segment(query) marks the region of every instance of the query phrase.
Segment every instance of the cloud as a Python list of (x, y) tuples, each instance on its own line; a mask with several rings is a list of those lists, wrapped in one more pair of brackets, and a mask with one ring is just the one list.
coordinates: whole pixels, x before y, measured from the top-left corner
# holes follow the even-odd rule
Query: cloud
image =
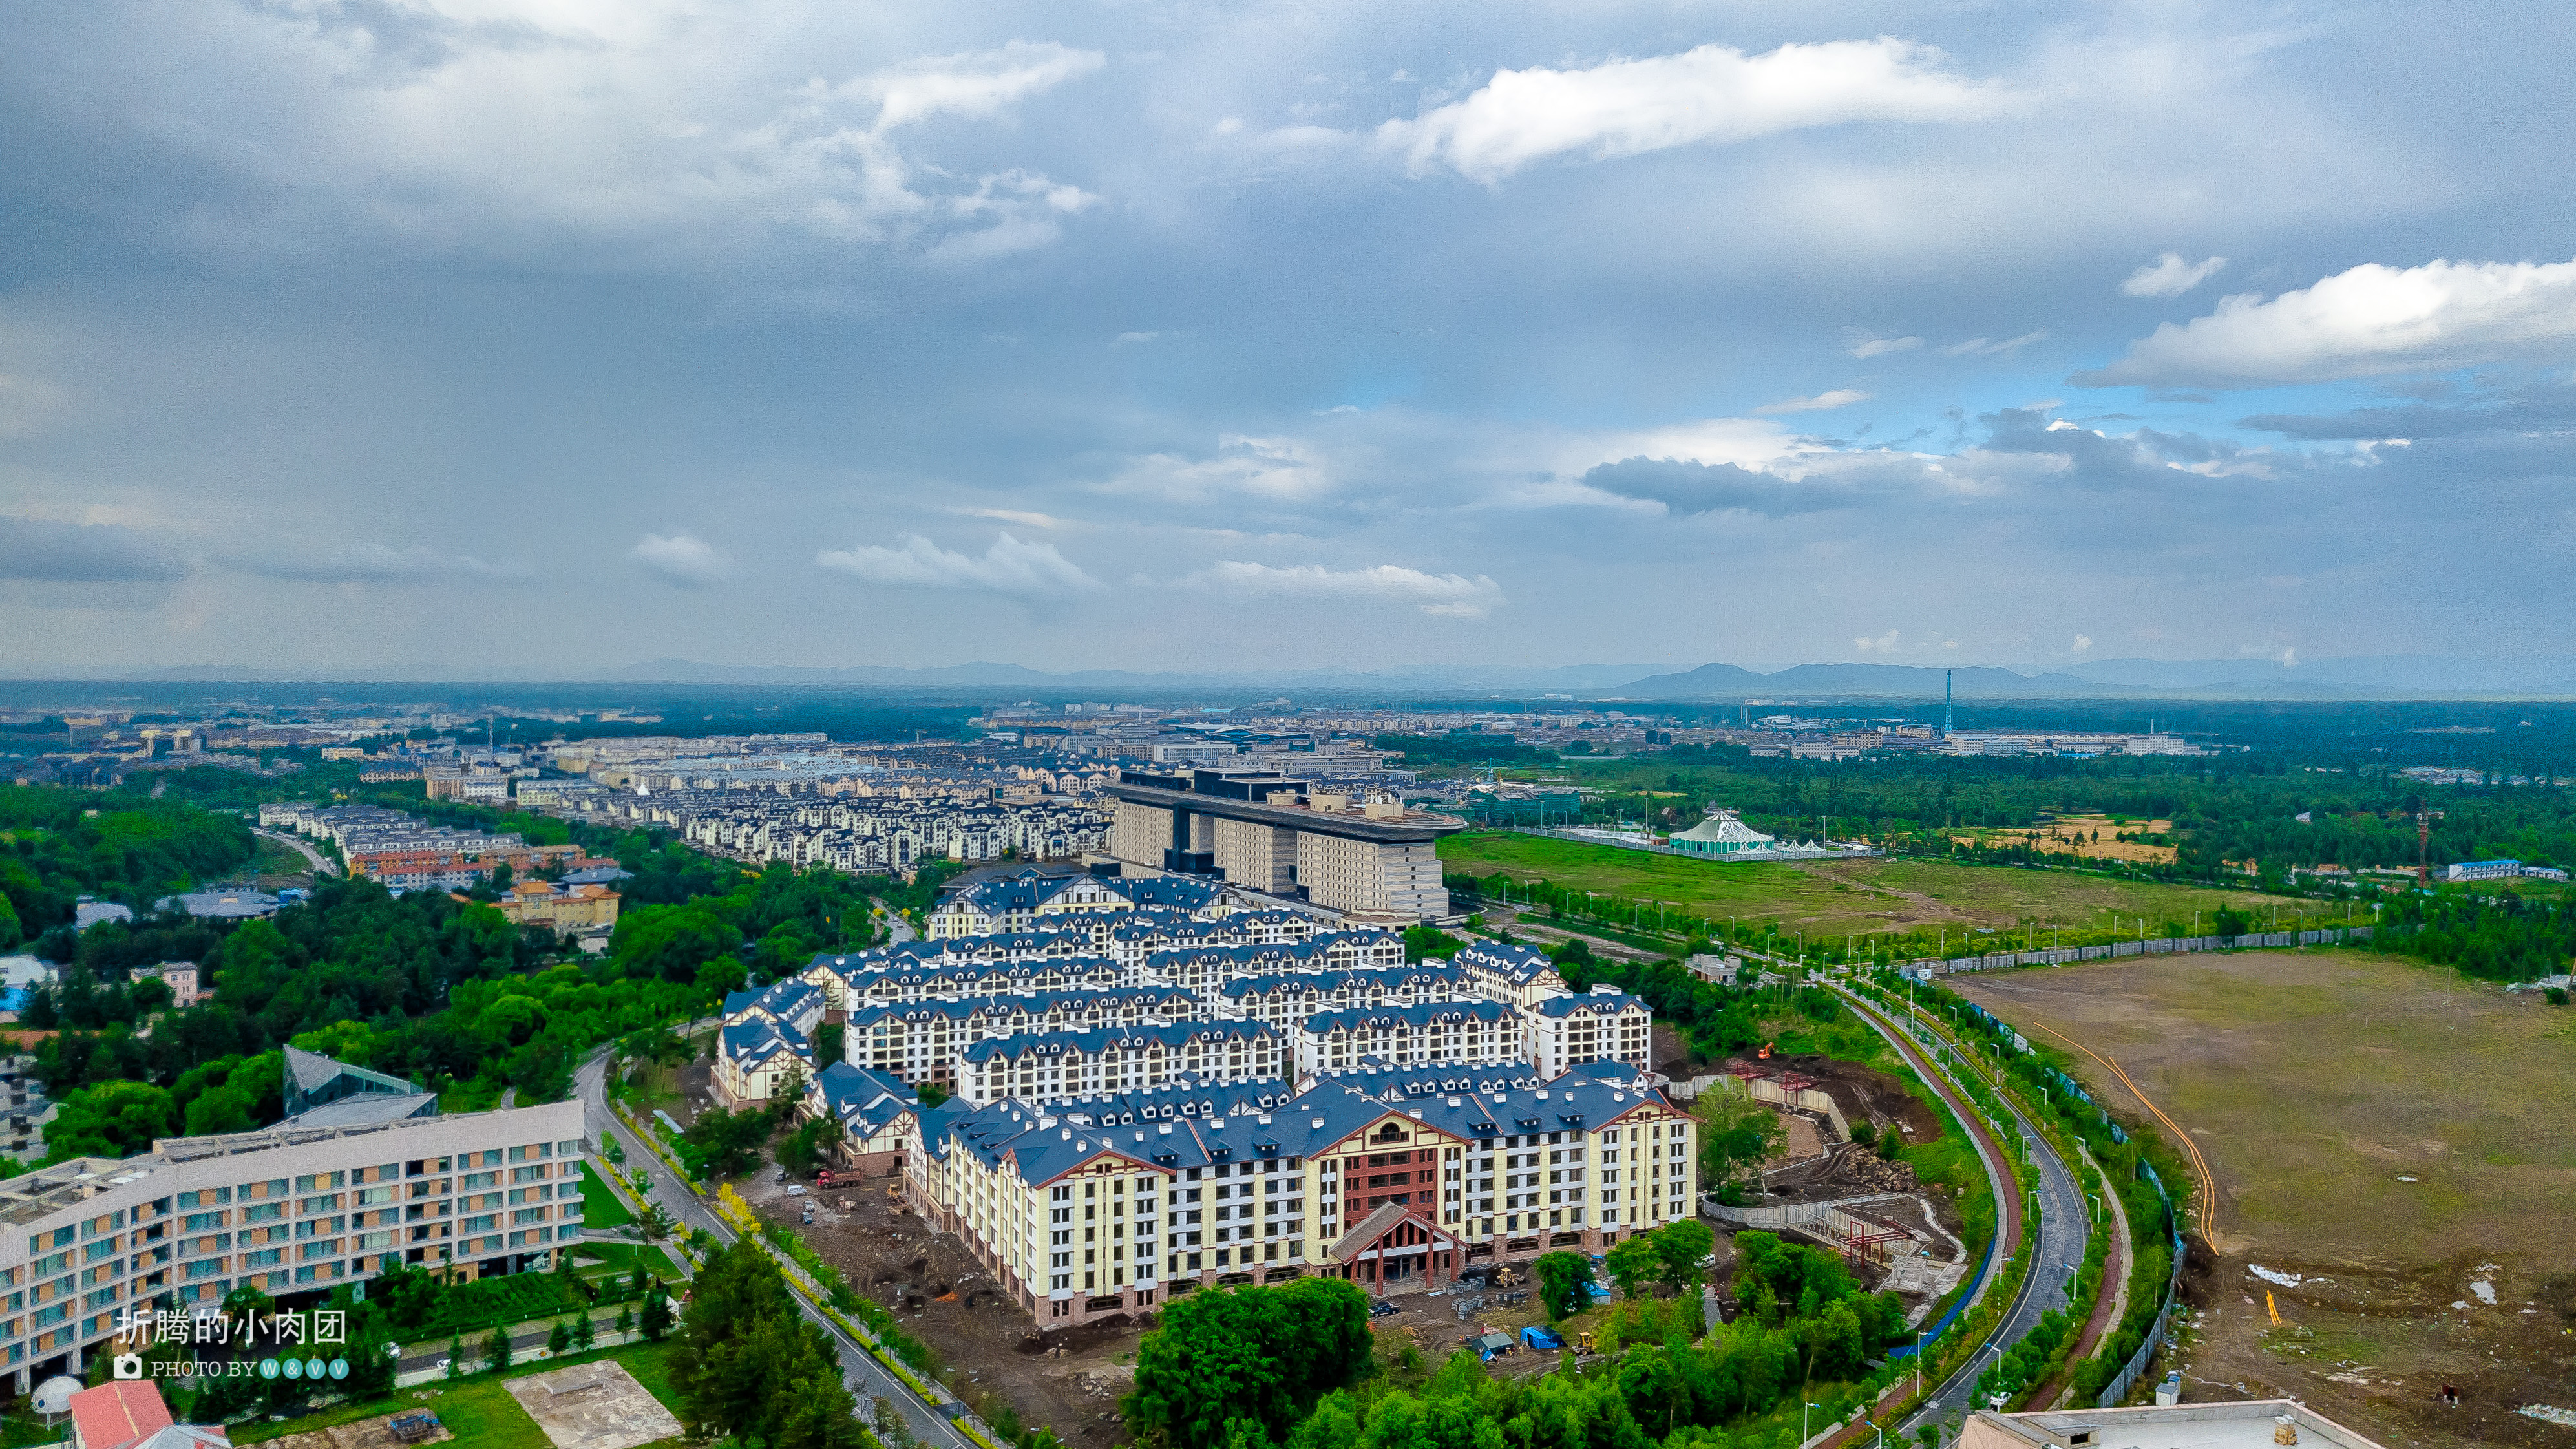
[(1787, 44), (1757, 56), (1714, 43), (1674, 55), (1611, 61), (1583, 70), (1502, 70), (1466, 99), (1378, 126), (1374, 138), (1380, 147), (1402, 155), (1415, 175), (1444, 167), (1488, 184), (1534, 162), (1575, 152), (1597, 161), (1693, 144), (1739, 142), (1796, 129), (1868, 121), (1932, 122), (1977, 120), (1997, 114), (2016, 102), (1998, 82), (1971, 82), (1947, 70), (1947, 57), (1930, 47), (1882, 36), (1874, 40)]
[(1757, 414), (1781, 414), (1832, 410), (1872, 399), (1873, 393), (1849, 389), (1835, 389), (1810, 397), (1798, 397), (1759, 406), (1752, 410)]
[(920, 535), (904, 533), (893, 548), (870, 545), (818, 552), (816, 567), (847, 574), (864, 582), (890, 587), (975, 590), (1024, 599), (1064, 597), (1103, 588), (1101, 582), (1061, 555), (1052, 543), (1028, 543), (1005, 531), (981, 558), (943, 549)]
[(1975, 338), (1941, 349), (1941, 355), (1954, 358), (1965, 357), (2011, 356), (2023, 347), (2049, 336), (2047, 329), (2040, 329), (2009, 339), (1999, 341), (1981, 337)]
[(190, 572), (186, 563), (170, 550), (123, 526), (100, 524), (78, 525), (0, 515), (0, 578), (68, 582), (132, 582), (177, 580)]
[(1587, 487), (1616, 497), (1660, 503), (1672, 514), (1743, 513), (1778, 518), (1848, 507), (1860, 501), (1860, 495), (1844, 481), (1830, 478), (1794, 479), (1729, 463), (1706, 464), (1668, 459), (1634, 457), (1590, 469), (1580, 480)]
[[(102, 53), (137, 48), (139, 72), (120, 81), (163, 96), (156, 111), (132, 116), (146, 144), (173, 145), (224, 180), (171, 223), (191, 242), (220, 253), (302, 257), (337, 245), (383, 260), (391, 249), (618, 272), (745, 273), (747, 263), (810, 265), (861, 250), (967, 264), (1053, 243), (1062, 219), (1096, 199), (932, 123), (990, 121), (1104, 67), (1102, 52), (1016, 38), (994, 49), (908, 57), (854, 36), (830, 6), (787, 4), (766, 8), (755, 25), (699, 0), (639, 0), (619, 6), (488, 6), (476, 0), (294, 0), (288, 3), (204, 7), (160, 23), (113, 4), (87, 43)], [(234, 79), (219, 89), (189, 79), (201, 67)]]
[(995, 116), (1021, 100), (1100, 69), (1106, 60), (1100, 51), (1075, 49), (1053, 42), (1032, 43), (1016, 39), (996, 50), (914, 60), (850, 83), (844, 91), (875, 100), (879, 108), (873, 131), (881, 134), (897, 126), (943, 114), (982, 118)]
[(958, 507), (947, 511), (959, 516), (981, 518), (1039, 529), (1054, 530), (1072, 526), (1068, 520), (1041, 512), (985, 507)]
[(1854, 358), (1865, 359), (1889, 353), (1916, 349), (1923, 345), (1923, 339), (1917, 335), (1889, 338), (1863, 335), (1847, 351)]
[(2251, 293), (2223, 298), (2214, 313), (2180, 325), (2165, 323), (2109, 368), (2075, 374), (2078, 385), (2228, 388), (2319, 382), (2506, 362), (2565, 363), (2576, 348), (2576, 261), (2549, 264), (2435, 261), (2410, 269), (2367, 263), (2266, 301)]
[(734, 573), (737, 564), (729, 554), (685, 531), (668, 536), (646, 534), (630, 553), (629, 558), (669, 584), (685, 588), (704, 588)]
[(1319, 565), (1276, 567), (1249, 562), (1225, 561), (1174, 581), (1172, 587), (1251, 597), (1296, 596), (1358, 599), (1414, 606), (1427, 615), (1479, 619), (1507, 602), (1498, 584), (1485, 575), (1432, 574), (1392, 564), (1336, 572)]
[(2087, 652), (2092, 648), (2094, 642), (2089, 636), (2079, 633), (2073, 637), (2070, 653), (2081, 654)]
[(1153, 454), (1137, 460), (1104, 488), (1113, 492), (1150, 495), (1178, 501), (1195, 501), (1245, 495), (1283, 501), (1309, 498), (1329, 490), (1333, 479), (1305, 443), (1289, 438), (1228, 434), (1220, 437), (1217, 457), (1195, 460), (1171, 454)]
[(2186, 263), (2178, 253), (2165, 252), (2152, 264), (2139, 267), (2127, 277), (2120, 287), (2121, 293), (2134, 298), (2173, 297), (2186, 293), (2225, 267), (2228, 259), (2222, 256), (2212, 256), (2198, 263)]
[(470, 556), (445, 556), (420, 545), (400, 551), (383, 544), (371, 543), (330, 548), (308, 555), (277, 554), (225, 558), (224, 563), (237, 570), (284, 581), (332, 583), (429, 582), (453, 577), (502, 581), (527, 581), (533, 573), (524, 563), (488, 563)]
[(1854, 638), (1855, 648), (1864, 653), (1893, 653), (1898, 650), (1900, 635), (1898, 630), (1891, 628), (1882, 635), (1874, 637), (1866, 636)]

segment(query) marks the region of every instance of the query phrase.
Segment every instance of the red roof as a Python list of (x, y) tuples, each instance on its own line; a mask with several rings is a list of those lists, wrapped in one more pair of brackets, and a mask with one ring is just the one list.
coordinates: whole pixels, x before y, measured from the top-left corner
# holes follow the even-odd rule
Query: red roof
[(69, 1402), (78, 1449), (122, 1449), (175, 1423), (155, 1385), (148, 1380), (126, 1380), (112, 1382), (74, 1394)]

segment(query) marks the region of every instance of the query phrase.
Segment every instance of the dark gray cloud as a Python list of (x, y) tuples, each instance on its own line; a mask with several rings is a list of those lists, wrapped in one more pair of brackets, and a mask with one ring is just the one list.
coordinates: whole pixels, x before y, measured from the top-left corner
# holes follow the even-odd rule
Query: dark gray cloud
[(115, 525), (78, 525), (0, 516), (0, 578), (72, 582), (165, 582), (185, 577), (189, 567), (177, 554), (130, 529)]
[(2309, 441), (2437, 438), (2496, 432), (2565, 432), (2576, 428), (2576, 386), (2553, 381), (2525, 386), (2498, 398), (2451, 406), (2378, 407), (2323, 414), (2263, 413), (2239, 419), (2239, 426)]

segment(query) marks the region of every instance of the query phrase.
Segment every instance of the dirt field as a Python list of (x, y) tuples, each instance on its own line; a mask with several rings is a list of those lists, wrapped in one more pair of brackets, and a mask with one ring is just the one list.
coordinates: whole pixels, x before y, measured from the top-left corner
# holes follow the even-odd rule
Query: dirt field
[[(2359, 952), (2315, 951), (2156, 958), (1959, 978), (1961, 991), (2075, 1060), (2075, 1073), (2117, 1111), (2141, 1121), (2146, 1115), (2110, 1071), (2040, 1028), (2062, 1033), (2114, 1061), (2197, 1142), (2217, 1180), (2210, 1265), (2193, 1279), (2199, 1315), (2183, 1358), (2189, 1398), (2248, 1390), (2292, 1394), (2388, 1443), (2569, 1445), (2570, 1431), (2514, 1412), (2530, 1404), (2576, 1409), (2576, 1143), (2565, 1123), (2576, 1080), (2576, 1011), (2453, 981), (2440, 969)], [(2463, 1392), (2459, 1409), (2439, 1408), (2433, 1397), (2446, 1382)]]
[[(803, 1230), (808, 1242), (863, 1292), (892, 1309), (905, 1328), (937, 1350), (946, 1362), (973, 1373), (972, 1384), (1005, 1397), (1026, 1425), (1051, 1427), (1068, 1445), (1109, 1445), (1124, 1438), (1112, 1419), (1116, 1399), (1132, 1387), (1132, 1357), (1140, 1330), (1133, 1326), (1093, 1324), (1041, 1336), (1029, 1315), (1002, 1295), (994, 1279), (949, 1236), (932, 1236), (918, 1217), (892, 1208), (885, 1189), (897, 1180), (890, 1174), (849, 1188), (810, 1193), (817, 1202), (815, 1226)], [(794, 1221), (805, 1198), (789, 1196), (770, 1168), (736, 1184), (757, 1210)]]
[(1903, 859), (1725, 864), (1507, 832), (1471, 832), (1443, 840), (1438, 848), (1445, 870), (1547, 880), (1559, 885), (1681, 905), (1720, 918), (1778, 921), (1782, 930), (1829, 937), (1878, 932), (1921, 932), (1951, 948), (2002, 949), (1996, 939), (2017, 927), (2038, 926), (2031, 943), (2048, 945), (2047, 925), (2096, 929), (2118, 917), (2129, 930), (2142, 917), (2153, 925), (2204, 923), (2222, 905), (2267, 915), (2276, 903), (2285, 911), (2317, 911), (2317, 903), (2284, 901), (2254, 893), (2115, 880), (2078, 873)]
[(1985, 830), (1961, 833), (1951, 837), (1963, 844), (1996, 845), (2021, 841), (2065, 851), (2089, 860), (2123, 860), (2150, 863), (2170, 863), (2178, 857), (2177, 847), (2118, 837), (2171, 833), (2172, 821), (2161, 819), (2120, 821), (2106, 815), (2053, 817), (2030, 830)]

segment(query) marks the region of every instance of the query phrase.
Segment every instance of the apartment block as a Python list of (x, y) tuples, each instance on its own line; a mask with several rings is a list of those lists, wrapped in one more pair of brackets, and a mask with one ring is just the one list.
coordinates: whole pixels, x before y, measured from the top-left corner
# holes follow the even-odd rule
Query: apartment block
[(549, 1268), (556, 1245), (580, 1237), (583, 1115), (578, 1101), (453, 1116), (437, 1115), (435, 1098), (405, 1083), (289, 1048), (288, 1118), (264, 1131), (156, 1141), (152, 1151), (126, 1159), (79, 1158), (0, 1182), (0, 1363), (18, 1393), (53, 1373), (82, 1374), (129, 1307), (212, 1308), (236, 1287), (254, 1287), (291, 1306), (402, 1261), (464, 1279)]
[(927, 1222), (956, 1234), (1044, 1326), (1150, 1309), (1161, 1299), (1202, 1288), (1336, 1275), (1383, 1289), (1434, 1285), (1473, 1265), (1522, 1261), (1559, 1246), (1591, 1252), (1696, 1211), (1696, 1123), (1647, 1075), (1604, 1062), (1535, 1086), (1499, 1086), (1462, 1067), (1356, 1073), (1293, 1094), (1283, 1081), (1105, 1096), (1043, 1107), (1011, 1098), (978, 1107), (958, 1100), (921, 1112), (921, 1147), (908, 1160), (905, 1193)]

